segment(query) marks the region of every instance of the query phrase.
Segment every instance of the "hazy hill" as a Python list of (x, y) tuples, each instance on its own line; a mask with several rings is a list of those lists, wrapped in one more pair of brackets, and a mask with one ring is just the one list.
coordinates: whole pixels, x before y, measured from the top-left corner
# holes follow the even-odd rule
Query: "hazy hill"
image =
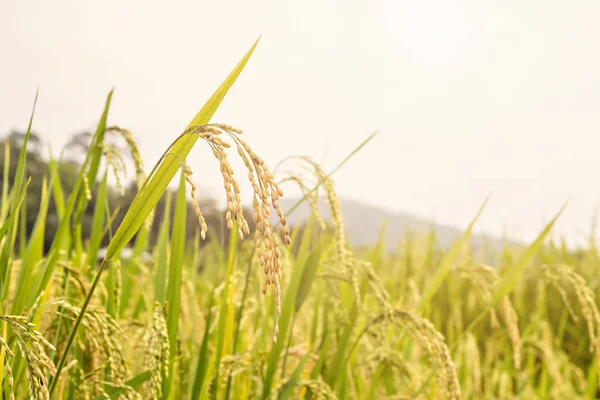
[[(366, 204), (351, 199), (341, 199), (340, 202), (345, 224), (345, 231), (348, 241), (355, 246), (367, 246), (375, 244), (386, 221), (385, 242), (388, 250), (395, 250), (407, 232), (428, 233), (434, 226), (440, 246), (447, 248), (463, 234), (465, 227), (456, 227), (440, 224), (436, 224), (432, 221), (405, 213), (397, 213), (389, 211), (380, 207)], [(305, 202), (291, 214), (285, 216), (291, 225), (305, 222), (310, 214), (309, 205)], [(474, 246), (478, 247), (485, 242), (490, 249), (500, 249), (503, 245), (502, 239), (484, 235), (473, 235), (472, 242)], [(282, 199), (280, 203), (284, 211), (291, 208), (299, 199)], [(324, 218), (329, 219), (328, 208), (325, 201), (321, 200), (318, 204)]]

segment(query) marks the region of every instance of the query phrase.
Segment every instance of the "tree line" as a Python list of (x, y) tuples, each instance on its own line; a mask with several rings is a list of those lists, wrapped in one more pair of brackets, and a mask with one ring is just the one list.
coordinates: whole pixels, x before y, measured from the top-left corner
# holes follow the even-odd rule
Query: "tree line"
[[(39, 212), (41, 195), (44, 179), (50, 179), (50, 163), (44, 155), (44, 142), (39, 134), (31, 132), (27, 147), (27, 161), (25, 167), (26, 179), (31, 177), (21, 215), (20, 227), (25, 230), (25, 235), (17, 235), (16, 246), (20, 246), (20, 240), (30, 237)], [(61, 153), (60, 160), (56, 160), (58, 169), (58, 178), (65, 197), (69, 196), (75, 185), (92, 135), (86, 131), (73, 134)], [(4, 169), (5, 164), (8, 160), (8, 169), (0, 173), (0, 189), (4, 186), (7, 179), (9, 191), (14, 180), (25, 133), (17, 130), (12, 130), (0, 139), (0, 168)], [(117, 209), (118, 211), (111, 223), (111, 232), (116, 231), (138, 191), (137, 183), (132, 179), (124, 182), (122, 192), (113, 184), (108, 184), (108, 208), (112, 214)], [(226, 231), (222, 210), (218, 209), (216, 199), (205, 197), (197, 199), (210, 229), (207, 236), (218, 240), (223, 246), (227, 245), (229, 235)], [(50, 196), (47, 214), (44, 243), (45, 252), (49, 249), (60, 222), (54, 196)], [(154, 244), (163, 221), (167, 196), (171, 196), (171, 205), (175, 204), (176, 190), (170, 188), (162, 197), (155, 210), (155, 215), (149, 236), (150, 244)], [(87, 203), (82, 222), (82, 234), (84, 240), (91, 236), (94, 210), (96, 205), (98, 182), (90, 184), (91, 200)], [(186, 236), (190, 241), (197, 237), (198, 224), (192, 203), (188, 201), (188, 207), (186, 227)], [(105, 235), (102, 245), (106, 246), (110, 240), (110, 235)], [(173, 221), (174, 207), (170, 207), (170, 221)], [(123, 156), (129, 154), (126, 150), (122, 149)], [(246, 217), (251, 219), (251, 213)], [(5, 151), (8, 145), (9, 151)], [(8, 153), (9, 159), (5, 159)]]

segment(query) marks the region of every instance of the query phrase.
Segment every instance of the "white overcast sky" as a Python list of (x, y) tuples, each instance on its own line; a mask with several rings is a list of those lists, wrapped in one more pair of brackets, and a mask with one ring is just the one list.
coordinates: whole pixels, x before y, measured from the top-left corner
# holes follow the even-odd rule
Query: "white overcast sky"
[[(139, 141), (148, 170), (186, 125), (260, 34), (263, 38), (249, 64), (213, 119), (243, 128), (248, 141), (272, 166), (287, 154), (312, 155), (330, 169), (375, 129), (380, 130), (378, 137), (335, 176), (340, 194), (397, 211), (406, 211), (464, 228), (489, 192), (494, 195), (477, 227), (496, 235), (505, 231), (519, 239), (531, 239), (570, 196), (571, 200), (555, 231), (574, 239), (588, 234), (594, 209), (600, 198), (600, 1), (405, 1), (401, 0), (207, 1), (4, 1), (0, 5), (0, 135), (12, 128), (25, 129), (37, 85), (41, 90), (33, 127), (57, 153), (72, 132), (95, 127), (108, 91), (116, 87), (109, 122), (131, 129)], [(197, 148), (189, 160), (199, 184), (210, 196), (221, 195), (217, 164), (207, 149)]]

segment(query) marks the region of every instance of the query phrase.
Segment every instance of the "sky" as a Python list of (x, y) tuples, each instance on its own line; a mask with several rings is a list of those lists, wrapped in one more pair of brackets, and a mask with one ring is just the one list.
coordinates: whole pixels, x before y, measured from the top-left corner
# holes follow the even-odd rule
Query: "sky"
[[(465, 229), (489, 193), (493, 194), (475, 230), (531, 241), (568, 199), (569, 203), (553, 231), (573, 243), (584, 241), (589, 234), (596, 205), (600, 205), (600, 54), (598, 50), (600, 2), (596, 0), (567, 1), (429, 1), (378, 0), (178, 1), (32, 1), (0, 2), (0, 134), (26, 127), (37, 87), (40, 91), (33, 127), (56, 155), (73, 132), (95, 128), (109, 90), (115, 89), (108, 122), (131, 130), (139, 143), (148, 172), (258, 37), (263, 35), (249, 63), (212, 120), (243, 128), (246, 140), (271, 167), (288, 155), (309, 155), (330, 170), (375, 130), (379, 134), (334, 176), (339, 194), (395, 211), (408, 212)], [(197, 145), (188, 160), (201, 191), (210, 196), (223, 197), (217, 164), (208, 149)]]

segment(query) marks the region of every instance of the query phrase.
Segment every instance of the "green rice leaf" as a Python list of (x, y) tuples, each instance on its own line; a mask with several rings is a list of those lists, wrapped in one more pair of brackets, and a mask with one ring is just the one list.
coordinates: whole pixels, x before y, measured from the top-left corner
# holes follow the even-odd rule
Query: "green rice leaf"
[(300, 281), (295, 299), (295, 313), (299, 312), (302, 305), (306, 299), (313, 285), (314, 280), (318, 268), (321, 255), (321, 248), (317, 246), (311, 253), (303, 266)]
[[(169, 338), (170, 348), (176, 350), (179, 330), (179, 319), (181, 311), (181, 298), (182, 272), (185, 254), (186, 234), (186, 215), (187, 207), (185, 175), (182, 170), (181, 174), (179, 188), (177, 194), (174, 219), (171, 238), (171, 252), (169, 264), (169, 274), (167, 290), (168, 313), (167, 318), (167, 327)], [(172, 389), (174, 360), (177, 355), (177, 351), (172, 351), (168, 366), (169, 370), (169, 375), (165, 381), (164, 390), (164, 396), (167, 398)]]
[(515, 286), (518, 280), (533, 257), (537, 254), (555, 223), (566, 207), (567, 203), (565, 203), (553, 219), (549, 222), (531, 245), (526, 249), (515, 263), (508, 267), (501, 277), (492, 299), (492, 306), (498, 304), (502, 298), (510, 292)]
[[(157, 164), (136, 196), (115, 235), (109, 244), (106, 257), (108, 261), (130, 241), (153, 209), (176, 173), (181, 166), (181, 160), (185, 160), (198, 138), (196, 135), (183, 135), (177, 139)], [(204, 106), (192, 120), (188, 126), (202, 125), (208, 123), (227, 93), (234, 83), (244, 68), (258, 43), (258, 39), (251, 48)]]
[(447, 276), (464, 243), (471, 233), (472, 229), (482, 213), (490, 198), (490, 196), (488, 196), (480, 208), (478, 212), (461, 237), (452, 247), (439, 266), (425, 290), (421, 298), (418, 308), (421, 310), (428, 306), (431, 300)]

